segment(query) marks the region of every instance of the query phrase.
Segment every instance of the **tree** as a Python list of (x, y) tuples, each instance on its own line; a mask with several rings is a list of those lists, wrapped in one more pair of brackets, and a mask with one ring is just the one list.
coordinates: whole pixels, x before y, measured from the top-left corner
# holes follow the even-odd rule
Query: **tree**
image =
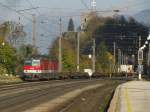
[[(7, 74), (11, 73), (15, 74), (18, 67), (22, 68), (23, 61), (24, 57), (28, 56), (23, 54), (22, 54), (19, 52), (17, 52), (16, 48), (21, 46), (15, 46), (13, 45), (16, 45), (16, 42), (22, 41), (23, 37), (25, 37), (26, 34), (25, 33), (23, 30), (23, 26), (21, 26), (21, 25), (14, 22), (7, 21), (5, 22), (4, 23), (0, 25), (0, 70), (1, 68), (0, 72), (3, 73), (9, 73)], [(21, 50), (24, 51), (24, 49)], [(21, 45), (21, 43), (19, 44)]]
[(6, 35), (7, 37), (10, 31), (9, 24), (9, 22), (4, 22), (4, 23), (0, 25), (0, 37), (4, 39), (6, 39)]
[[(16, 71), (17, 73), (21, 73), (22, 71), (22, 67), (24, 63), (25, 60), (28, 59), (34, 58), (34, 56), (38, 56), (39, 53), (38, 52), (37, 48), (35, 49), (32, 45), (28, 44), (29, 45), (22, 45), (19, 49), (17, 53), (17, 60), (18, 66), (16, 67)], [(34, 55), (33, 53), (34, 49), (35, 50), (34, 54), (35, 53)]]
[(68, 25), (68, 31), (74, 31), (74, 23), (72, 18), (70, 18)]
[[(73, 49), (73, 46), (70, 41), (66, 39), (62, 39), (62, 57), (63, 71), (75, 71), (76, 67), (76, 58), (75, 49)], [(49, 48), (49, 53), (50, 59), (57, 60), (58, 60), (58, 42), (59, 40), (57, 39), (53, 42), (55, 42), (52, 46), (50, 50)]]
[(101, 70), (101, 72), (108, 72), (109, 67), (110, 63), (110, 60), (106, 45), (105, 44), (104, 42), (101, 42), (98, 47), (97, 54), (97, 60)]
[(17, 63), (16, 58), (16, 50), (10, 46), (7, 42), (2, 39), (0, 39), (0, 66), (4, 66), (2, 67), (7, 70), (7, 73), (14, 73), (16, 66)]
[(8, 22), (9, 27), (11, 27), (10, 30), (10, 32), (8, 36), (7, 37), (8, 42), (13, 46), (13, 47), (18, 48), (25, 42), (26, 32), (24, 32), (24, 29), (23, 25), (19, 24), (15, 22)]
[[(33, 46), (29, 44), (27, 45), (22, 45), (19, 50), (18, 53), (18, 54), (22, 59), (20, 60), (22, 60), (30, 58), (34, 58), (34, 56), (38, 56), (39, 55), (38, 50), (38, 49), (33, 47)], [(33, 53), (33, 51), (34, 51), (34, 52)]]
[(105, 41), (105, 43), (108, 49), (112, 54), (113, 52), (113, 42), (116, 42), (119, 49), (120, 48), (125, 54), (130, 55), (135, 54), (137, 51), (137, 47), (138, 47), (136, 42), (138, 42), (139, 34), (142, 38), (142, 44), (144, 44), (143, 42), (145, 41), (148, 33), (148, 28), (135, 20), (136, 19), (132, 18), (127, 19), (123, 16), (119, 16), (116, 18), (105, 18), (105, 21), (103, 25), (99, 25), (96, 29), (95, 31), (96, 39), (96, 43), (97, 47), (99, 45), (101, 41)]
[[(107, 72), (111, 71), (110, 68), (110, 64), (114, 64), (113, 49), (113, 42), (116, 42), (117, 48), (122, 50), (121, 51), (126, 54), (129, 55), (135, 54), (137, 51), (136, 47), (137, 47), (138, 38), (138, 34), (142, 36), (142, 42), (143, 42), (145, 38), (144, 37), (148, 32), (147, 27), (139, 23), (133, 19), (131, 18), (127, 19), (123, 16), (118, 16), (117, 18), (107, 17), (98, 17), (98, 14), (97, 16), (93, 16), (89, 18), (86, 24), (86, 29), (83, 33), (83, 31), (80, 32), (80, 70), (83, 69), (87, 68), (91, 68), (91, 60), (88, 59), (87, 55), (92, 52), (92, 47), (93, 43), (91, 42), (92, 38), (95, 38), (96, 42), (96, 60), (96, 69), (101, 72)], [(77, 42), (73, 35), (74, 32), (66, 32), (68, 33), (64, 35), (62, 39), (62, 54), (63, 66), (63, 70), (68, 71), (76, 70), (76, 42)], [(53, 44), (50, 50), (50, 54), (51, 58), (58, 60), (58, 38)], [(72, 17), (69, 21), (68, 27), (68, 31), (73, 31), (74, 27)], [(68, 38), (68, 37), (72, 37), (73, 38)], [(117, 51), (116, 54), (118, 54)]]
[(21, 46), (24, 42), (26, 34), (24, 31), (24, 29), (23, 25), (20, 24), (12, 21), (7, 21), (3, 23), (0, 25), (0, 37), (4, 38), (8, 43), (9, 41), (9, 45), (10, 43), (13, 47), (17, 48)]

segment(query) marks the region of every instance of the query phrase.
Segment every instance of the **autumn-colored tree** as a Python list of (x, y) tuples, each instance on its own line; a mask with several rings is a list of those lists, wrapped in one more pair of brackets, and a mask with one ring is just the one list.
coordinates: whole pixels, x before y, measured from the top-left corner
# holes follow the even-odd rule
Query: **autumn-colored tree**
[(0, 66), (3, 66), (3, 68), (6, 68), (8, 73), (14, 73), (15, 72), (15, 68), (17, 63), (15, 62), (17, 62), (16, 59), (16, 50), (10, 46), (7, 42), (2, 39), (0, 39)]

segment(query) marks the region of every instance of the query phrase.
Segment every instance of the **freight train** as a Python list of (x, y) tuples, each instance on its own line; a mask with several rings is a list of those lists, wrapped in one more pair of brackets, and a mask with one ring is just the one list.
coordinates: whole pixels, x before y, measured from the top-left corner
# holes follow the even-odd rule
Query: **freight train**
[[(110, 73), (106, 73), (96, 72), (93, 73), (91, 77), (88, 73), (82, 72), (63, 72), (59, 73), (58, 70), (58, 62), (56, 61), (49, 60), (45, 58), (40, 58), (42, 59), (31, 59), (25, 60), (23, 68), (23, 75), (20, 77), (24, 80), (30, 81), (37, 80), (42, 80), (59, 79), (78, 79), (85, 78), (83, 79), (92, 78), (90, 77), (95, 78), (106, 78), (110, 76)], [(112, 76), (115, 77), (123, 77), (127, 75), (126, 73), (121, 72), (119, 73), (112, 73)], [(128, 74), (130, 76), (134, 75), (132, 74), (134, 73), (130, 73), (130, 75)]]
[(89, 78), (89, 77), (88, 73), (82, 72), (58, 72), (58, 62), (56, 61), (49, 60), (45, 58), (41, 58), (39, 59), (31, 59), (25, 60), (23, 68), (23, 74), (21, 76), (22, 79), (28, 81), (38, 80), (42, 80), (59, 79), (74, 79)]
[(58, 78), (58, 76), (56, 74), (58, 70), (58, 63), (57, 61), (53, 61), (46, 59), (27, 59), (29, 60), (25, 60), (23, 68), (23, 74), (22, 78), (25, 80), (41, 80), (45, 79)]

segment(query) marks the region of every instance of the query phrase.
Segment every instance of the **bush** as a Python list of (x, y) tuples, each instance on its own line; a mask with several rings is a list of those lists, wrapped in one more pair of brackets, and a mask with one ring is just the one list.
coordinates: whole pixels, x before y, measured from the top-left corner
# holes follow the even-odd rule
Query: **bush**
[(59, 73), (58, 74), (60, 79), (78, 79), (85, 78), (89, 78), (89, 77), (88, 73), (82, 72), (61, 72)]
[(122, 77), (126, 76), (126, 73), (124, 72), (120, 72), (122, 73), (112, 73), (112, 77)]
[(89, 77), (88, 73), (82, 72), (73, 72), (70, 74), (70, 78), (74, 79), (81, 78), (89, 78)]
[(57, 73), (60, 79), (68, 79), (70, 74), (70, 72), (59, 72)]
[(109, 74), (105, 73), (98, 72), (94, 72), (92, 75), (93, 78), (102, 78), (109, 77)]

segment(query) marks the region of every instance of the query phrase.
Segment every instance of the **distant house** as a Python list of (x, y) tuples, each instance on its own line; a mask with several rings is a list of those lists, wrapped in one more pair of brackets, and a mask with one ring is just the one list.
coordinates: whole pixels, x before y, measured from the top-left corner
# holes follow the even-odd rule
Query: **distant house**
[(82, 31), (86, 29), (88, 21), (95, 16), (96, 16), (96, 13), (94, 12), (88, 11), (90, 12), (86, 12), (82, 13), (80, 20), (81, 22), (81, 29)]

